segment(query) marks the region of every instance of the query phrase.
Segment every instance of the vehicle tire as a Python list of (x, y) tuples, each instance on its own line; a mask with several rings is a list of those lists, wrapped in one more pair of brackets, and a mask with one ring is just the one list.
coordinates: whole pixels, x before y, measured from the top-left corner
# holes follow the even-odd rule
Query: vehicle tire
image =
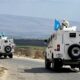
[(7, 57), (7, 55), (4, 55), (5, 60)]
[(6, 46), (4, 49), (6, 53), (10, 53), (12, 49), (10, 46)]
[(13, 54), (11, 54), (10, 53), (9, 58), (13, 58)]
[(2, 56), (3, 55), (0, 55), (0, 59)]
[(52, 69), (55, 70), (56, 69), (55, 62), (56, 61), (52, 60)]
[(71, 45), (68, 49), (68, 55), (69, 55), (71, 59), (79, 59), (80, 57), (80, 45), (76, 44)]
[(62, 62), (60, 60), (60, 63), (58, 59), (53, 59), (52, 62), (52, 68), (53, 70), (57, 70), (61, 68), (62, 68)]
[(50, 69), (51, 64), (50, 60), (47, 59), (45, 55), (45, 67), (46, 69)]

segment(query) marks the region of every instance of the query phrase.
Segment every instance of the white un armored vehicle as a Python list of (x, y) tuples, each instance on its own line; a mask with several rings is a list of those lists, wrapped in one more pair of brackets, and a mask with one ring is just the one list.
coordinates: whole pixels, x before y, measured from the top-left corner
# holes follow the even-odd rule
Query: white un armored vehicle
[(13, 39), (8, 39), (10, 38), (3, 36), (5, 35), (0, 35), (0, 57), (4, 56), (5, 59), (8, 55), (9, 58), (13, 58), (13, 56), (15, 45), (13, 41)]
[(60, 29), (53, 34), (51, 36), (47, 41), (45, 39), (45, 43), (46, 41), (48, 43), (48, 47), (46, 48), (45, 55), (45, 67), (48, 69), (52, 66), (53, 69), (58, 69), (62, 67), (64, 65), (70, 65), (72, 69), (73, 68), (77, 68), (76, 67), (80, 69), (80, 32), (78, 31), (76, 31), (76, 27), (74, 26), (75, 27), (70, 27), (69, 24), (69, 22), (65, 20), (65, 21), (62, 22), (61, 27)]

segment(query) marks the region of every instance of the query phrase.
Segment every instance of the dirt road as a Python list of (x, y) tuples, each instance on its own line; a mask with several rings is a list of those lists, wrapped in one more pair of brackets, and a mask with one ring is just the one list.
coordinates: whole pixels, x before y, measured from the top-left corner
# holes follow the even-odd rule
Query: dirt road
[(4, 69), (4, 73), (1, 77), (0, 75), (0, 80), (80, 80), (80, 72), (71, 70), (69, 67), (63, 68), (61, 70), (57, 71), (52, 71), (52, 69), (48, 70), (47, 71), (44, 67), (44, 61), (34, 60), (33, 59), (19, 58), (16, 57), (12, 59), (0, 59), (0, 66), (3, 67), (4, 67), (5, 71)]

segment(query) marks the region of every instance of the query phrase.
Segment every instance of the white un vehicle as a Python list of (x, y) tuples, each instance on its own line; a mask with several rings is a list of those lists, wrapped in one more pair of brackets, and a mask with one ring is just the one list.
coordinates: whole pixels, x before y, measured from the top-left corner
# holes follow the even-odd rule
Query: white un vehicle
[(57, 31), (52, 35), (51, 36), (48, 40), (46, 40), (44, 41), (48, 43), (48, 46), (45, 51), (45, 68), (49, 69), (52, 65), (53, 70), (54, 69), (58, 69), (62, 67), (64, 65), (70, 65), (72, 69), (73, 68), (79, 68), (80, 70), (80, 32), (78, 31), (76, 31), (76, 27), (75, 26), (73, 27), (69, 27), (69, 22), (65, 20), (65, 21), (62, 22), (61, 29), (60, 29)]
[(10, 38), (3, 36), (5, 35), (0, 35), (0, 57), (4, 56), (5, 59), (8, 55), (9, 58), (13, 58), (13, 56), (15, 45), (13, 39), (8, 39)]

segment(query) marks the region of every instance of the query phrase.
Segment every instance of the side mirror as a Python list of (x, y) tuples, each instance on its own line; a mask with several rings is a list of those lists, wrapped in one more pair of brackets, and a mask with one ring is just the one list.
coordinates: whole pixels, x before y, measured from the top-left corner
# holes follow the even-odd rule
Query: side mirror
[(44, 42), (45, 43), (47, 43), (49, 41), (45, 39)]

